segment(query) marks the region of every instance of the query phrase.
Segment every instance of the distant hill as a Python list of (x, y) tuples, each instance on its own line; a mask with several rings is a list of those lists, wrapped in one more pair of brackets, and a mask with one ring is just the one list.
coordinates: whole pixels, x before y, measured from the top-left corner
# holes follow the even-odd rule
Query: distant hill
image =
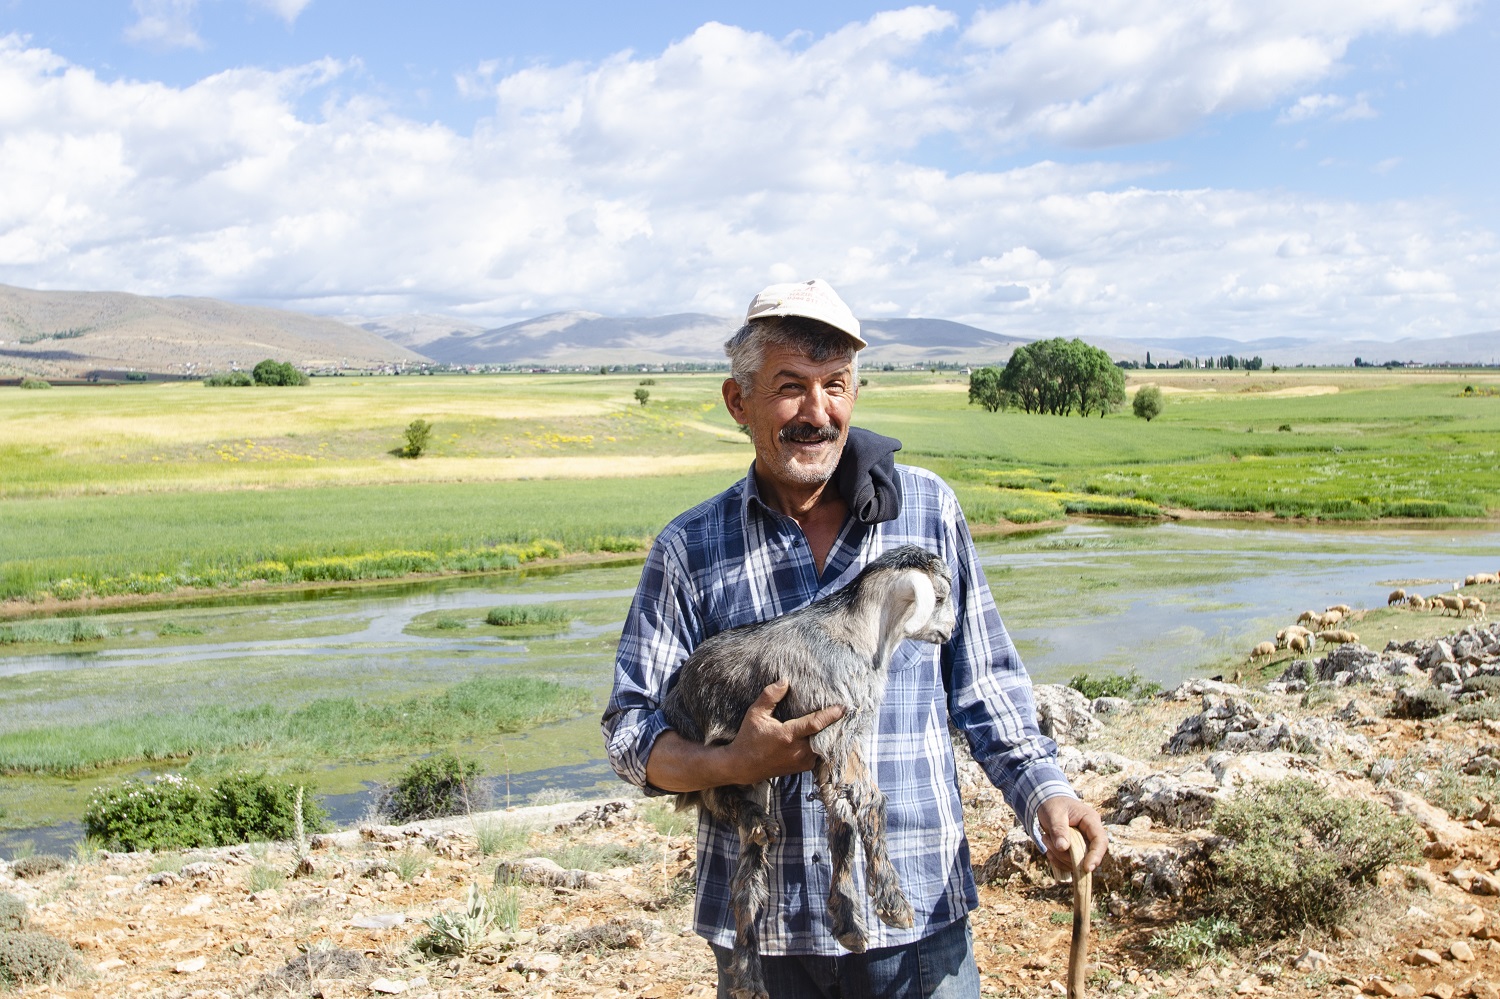
[(1206, 358), (1231, 354), (1244, 357), (1261, 356), (1267, 364), (1274, 363), (1282, 366), (1309, 365), (1351, 365), (1356, 357), (1375, 365), (1389, 361), (1412, 362), (1423, 364), (1500, 364), (1500, 330), (1444, 337), (1410, 338), (1393, 341), (1352, 340), (1320, 341), (1303, 338), (1282, 337), (1242, 342), (1219, 337), (1143, 338), (1132, 341), (1140, 350), (1151, 350), (1153, 361), (1174, 361), (1182, 357)]
[[(382, 335), (441, 363), (460, 365), (477, 364), (534, 365), (593, 364), (715, 363), (723, 360), (722, 344), (741, 325), (737, 318), (691, 313), (652, 317), (607, 317), (593, 312), (575, 311), (551, 314), (489, 330), (424, 316), (395, 316), (374, 320), (354, 320), (363, 328)], [(928, 319), (874, 319), (860, 321), (870, 346), (862, 355), (863, 364), (906, 363), (928, 360), (1004, 360), (1024, 338), (1008, 337), (956, 322)]]
[(362, 369), (421, 362), (423, 357), (380, 336), (336, 320), (289, 311), (241, 305), (205, 298), (154, 298), (114, 292), (40, 291), (0, 285), (0, 374), (30, 374), (45, 377), (83, 377), (94, 371), (135, 371), (194, 376), (237, 366), (248, 369), (264, 358), (288, 361), (301, 368)]

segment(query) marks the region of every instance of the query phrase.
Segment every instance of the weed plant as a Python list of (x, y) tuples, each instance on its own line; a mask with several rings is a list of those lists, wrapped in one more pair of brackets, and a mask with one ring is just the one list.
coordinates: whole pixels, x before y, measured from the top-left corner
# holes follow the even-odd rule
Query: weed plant
[(1080, 692), (1091, 701), (1100, 697), (1117, 697), (1141, 700), (1155, 696), (1162, 689), (1159, 683), (1144, 680), (1136, 670), (1132, 669), (1129, 673), (1122, 675), (1117, 674), (1095, 677), (1087, 673), (1075, 674), (1066, 685)]
[(641, 806), (640, 811), (643, 817), (655, 830), (660, 835), (666, 837), (676, 837), (695, 833), (697, 828), (697, 816), (695, 811), (679, 811), (670, 804), (652, 802)]
[(1382, 870), (1392, 865), (1419, 859), (1417, 830), (1409, 818), (1395, 815), (1371, 801), (1331, 798), (1323, 789), (1304, 779), (1290, 779), (1257, 786), (1216, 807), (1212, 830), (1229, 843), (1217, 856), (1211, 907), (1247, 930), (1268, 937), (1280, 937), (1308, 926), (1330, 928), (1340, 922), (1360, 904)]
[(653, 851), (647, 846), (628, 847), (613, 843), (569, 842), (544, 855), (568, 870), (577, 869), (597, 872), (619, 867), (635, 866), (654, 860)]
[(25, 901), (19, 897), (9, 892), (0, 892), (0, 933), (17, 932), (25, 929), (27, 925), (27, 907)]
[(471, 883), (468, 888), (466, 904), (462, 911), (438, 913), (426, 920), (427, 931), (414, 941), (413, 946), (419, 951), (432, 956), (465, 956), (491, 944), (502, 942), (507, 934), (512, 934), (518, 929), (519, 905), (514, 888), (499, 888), (487, 894)]
[[(162, 775), (149, 782), (131, 777), (116, 785), (97, 788), (90, 797), (83, 819), (86, 834), (119, 850), (151, 849), (156, 850), (225, 845), (265, 839), (289, 839), (294, 835), (297, 786), (261, 774), (239, 773), (227, 775), (211, 788), (173, 774)], [(326, 813), (312, 801), (305, 804), (305, 819), (314, 829), (326, 826)]]
[(396, 825), (453, 815), (467, 814), (486, 808), (481, 784), (482, 768), (474, 761), (463, 761), (450, 752), (444, 751), (414, 762), (407, 766), (392, 784), (379, 794), (378, 810)]
[(283, 872), (262, 862), (252, 865), (247, 877), (247, 890), (252, 894), (267, 890), (279, 890), (285, 882), (285, 876)]
[(100, 623), (84, 618), (69, 618), (67, 619), (24, 621), (0, 625), (0, 645), (21, 644), (70, 644), (100, 640), (109, 636), (109, 630)]
[(1170, 966), (1197, 966), (1213, 960), (1222, 960), (1221, 950), (1226, 947), (1232, 947), (1245, 942), (1245, 936), (1238, 925), (1220, 917), (1204, 917), (1192, 921), (1179, 923), (1153, 934), (1148, 945)]
[(52, 854), (33, 854), (13, 860), (10, 866), (11, 873), (17, 877), (24, 879), (39, 877), (49, 873), (64, 869), (67, 865), (65, 858)]
[(539, 626), (566, 627), (572, 619), (571, 613), (565, 609), (549, 606), (508, 606), (495, 607), (487, 613), (485, 620), (487, 624), (500, 627)]
[(528, 843), (533, 829), (517, 822), (505, 822), (493, 819), (476, 819), (473, 823), (473, 828), (479, 850), (483, 856), (512, 853), (522, 848)]
[(409, 883), (413, 882), (430, 868), (431, 862), (431, 855), (425, 850), (414, 849), (409, 847), (394, 854), (391, 861), (394, 869), (402, 881)]
[(22, 987), (30, 985), (55, 984), (66, 978), (83, 972), (82, 965), (70, 946), (62, 940), (45, 933), (24, 931), (0, 933), (0, 988)]

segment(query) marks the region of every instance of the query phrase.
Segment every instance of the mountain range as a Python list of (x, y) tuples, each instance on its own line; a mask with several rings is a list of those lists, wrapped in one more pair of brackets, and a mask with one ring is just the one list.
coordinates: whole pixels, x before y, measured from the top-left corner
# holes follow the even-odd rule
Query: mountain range
[[(268, 357), (313, 370), (392, 369), (424, 364), (542, 367), (723, 362), (722, 344), (740, 324), (736, 318), (699, 313), (644, 317), (610, 317), (587, 311), (559, 312), (493, 328), (447, 316), (426, 314), (334, 318), (202, 298), (140, 296), (116, 292), (36, 291), (0, 285), (0, 377), (29, 374), (45, 377), (83, 377), (93, 373), (136, 371), (192, 376), (252, 365)], [(1494, 364), (1500, 361), (1500, 330), (1442, 338), (1329, 341), (1284, 337), (1245, 342), (1219, 337), (1118, 339), (1080, 335), (1118, 360), (1174, 362), (1183, 357), (1256, 356), (1279, 366), (1396, 362)], [(861, 320), (869, 346), (862, 356), (863, 364), (999, 363), (1031, 338), (929, 317)]]

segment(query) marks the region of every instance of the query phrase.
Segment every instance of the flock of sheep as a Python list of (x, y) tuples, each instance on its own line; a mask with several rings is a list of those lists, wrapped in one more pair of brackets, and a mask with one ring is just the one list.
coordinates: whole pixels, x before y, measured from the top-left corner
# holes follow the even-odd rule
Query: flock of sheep
[[(1281, 648), (1303, 653), (1311, 651), (1317, 641), (1326, 644), (1346, 644), (1360, 641), (1355, 632), (1336, 627), (1342, 623), (1360, 620), (1366, 612), (1352, 610), (1347, 604), (1335, 604), (1321, 612), (1306, 610), (1299, 616), (1296, 623), (1277, 632), (1275, 642), (1263, 641), (1254, 646), (1250, 654), (1252, 659), (1272, 656)], [(1387, 607), (1402, 605), (1418, 610), (1437, 610), (1443, 613), (1452, 610), (1456, 616), (1471, 615), (1476, 618), (1485, 618), (1488, 604), (1478, 598), (1458, 592), (1459, 584), (1455, 583), (1453, 592), (1427, 597), (1398, 588), (1389, 594)], [(1500, 573), (1479, 573), (1466, 576), (1462, 586), (1500, 584)]]

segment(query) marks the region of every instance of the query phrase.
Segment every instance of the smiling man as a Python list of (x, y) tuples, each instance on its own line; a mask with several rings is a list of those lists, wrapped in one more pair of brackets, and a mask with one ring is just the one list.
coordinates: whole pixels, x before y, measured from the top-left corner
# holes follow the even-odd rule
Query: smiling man
[[(812, 997), (978, 997), (979, 983), (966, 916), (977, 904), (949, 734), (950, 722), (964, 733), (974, 756), (1057, 866), (1067, 867), (1067, 826), (1078, 826), (1090, 844), (1084, 865), (1093, 871), (1105, 852), (1106, 836), (1095, 809), (1077, 799), (1055, 761), (1056, 746), (1038, 732), (1030, 682), (998, 617), (955, 495), (933, 473), (893, 463), (899, 442), (850, 427), (859, 384), (857, 351), (866, 345), (854, 314), (826, 283), (771, 285), (752, 300), (744, 325), (725, 345), (732, 371), (721, 390), (729, 412), (752, 435), (756, 456), (747, 477), (674, 520), (654, 543), (620, 640), (614, 689), (602, 723), (610, 759), (620, 776), (654, 795), (775, 779), (771, 808), (782, 834), (768, 848), (770, 898), (759, 931), (767, 987), (773, 999)], [(723, 630), (781, 615), (843, 586), (880, 553), (903, 544), (917, 544), (943, 556), (952, 575), (958, 627), (942, 647), (905, 641), (892, 659), (885, 698), (867, 755), (887, 800), (888, 851), (916, 917), (911, 929), (889, 928), (865, 905), (870, 949), (851, 955), (832, 938), (826, 910), (830, 873), (823, 808), (813, 791), (809, 737), (842, 717), (837, 707), (782, 721), (774, 713), (787, 688), (773, 683), (750, 709), (732, 743), (699, 745), (668, 729), (659, 708), (681, 664), (701, 641)], [(729, 999), (725, 974), (735, 932), (729, 889), (739, 847), (736, 830), (700, 814), (695, 925), (713, 948), (720, 969), (720, 999)]]

